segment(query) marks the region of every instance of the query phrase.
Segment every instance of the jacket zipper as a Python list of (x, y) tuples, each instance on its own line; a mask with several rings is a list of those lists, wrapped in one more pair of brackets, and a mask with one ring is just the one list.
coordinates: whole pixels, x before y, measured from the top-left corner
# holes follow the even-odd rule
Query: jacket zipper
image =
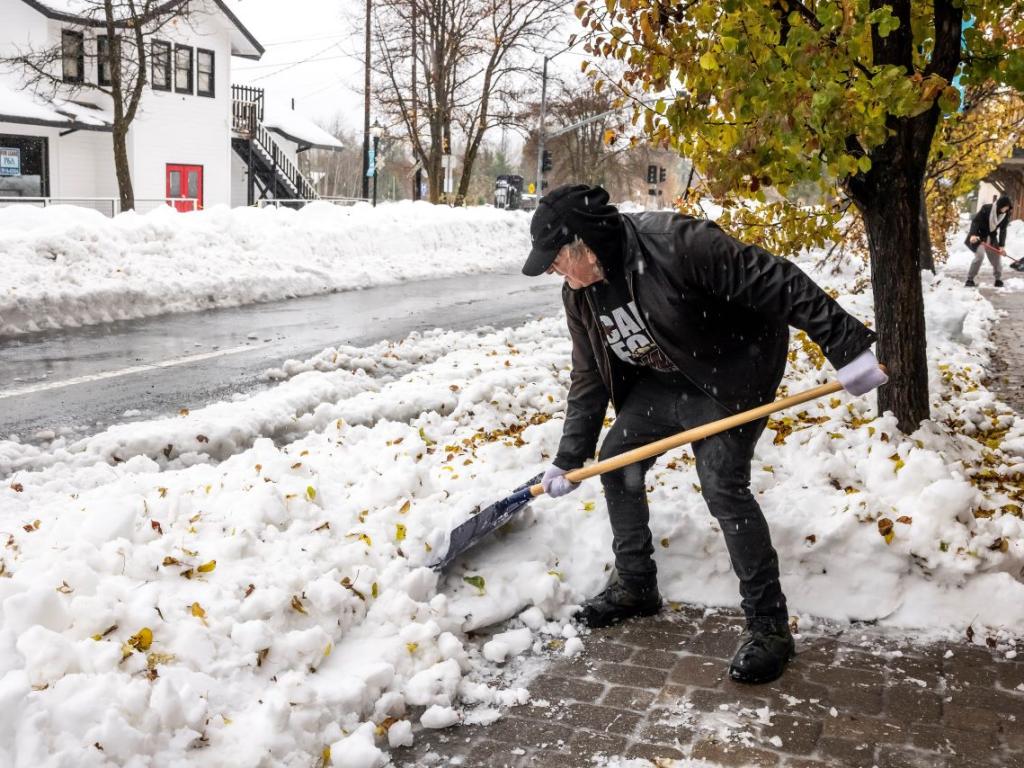
[[(618, 411), (618, 403), (615, 395), (614, 386), (614, 374), (605, 342), (603, 338), (600, 345), (605, 363), (608, 379), (609, 394), (614, 408)], [(592, 317), (597, 324), (599, 333), (603, 333), (600, 329), (600, 320), (592, 299), (589, 289), (584, 289), (585, 297), (592, 314)]]

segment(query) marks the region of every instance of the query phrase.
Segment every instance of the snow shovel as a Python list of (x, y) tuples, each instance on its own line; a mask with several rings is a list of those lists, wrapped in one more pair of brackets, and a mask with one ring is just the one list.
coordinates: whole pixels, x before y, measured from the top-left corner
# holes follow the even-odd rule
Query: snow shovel
[[(1009, 259), (1008, 255), (1004, 249), (993, 245), (987, 242), (982, 243), (986, 249), (1001, 256), (1005, 256)], [(1024, 272), (1024, 258), (1015, 260), (1010, 259), (1009, 267), (1016, 271)]]
[[(759, 407), (688, 430), (616, 456), (567, 473), (564, 477), (573, 482), (578, 482), (663, 453), (667, 451), (767, 416), (775, 412), (819, 398), (842, 390), (842, 385), (837, 380), (797, 394), (783, 398)], [(444, 571), (461, 555), (508, 522), (535, 497), (545, 494), (540, 482), (542, 475), (537, 475), (505, 498), (481, 510), (468, 520), (452, 530), (445, 556), (430, 567)]]

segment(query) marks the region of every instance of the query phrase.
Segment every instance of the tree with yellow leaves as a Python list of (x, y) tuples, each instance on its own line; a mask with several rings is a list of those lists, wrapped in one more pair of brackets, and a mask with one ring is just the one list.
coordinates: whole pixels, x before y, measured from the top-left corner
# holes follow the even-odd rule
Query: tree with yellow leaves
[(658, 98), (652, 108), (638, 104), (635, 115), (650, 138), (668, 144), (693, 161), (704, 177), (714, 180), (718, 193), (765, 202), (766, 188), (773, 187), (784, 197), (808, 181), (816, 183), (824, 199), (837, 201), (825, 221), (836, 221), (845, 198), (862, 216), (870, 250), (879, 357), (890, 369), (890, 383), (879, 391), (879, 409), (893, 411), (902, 429), (910, 432), (929, 416), (928, 378), (920, 262), (922, 187), (937, 125), (957, 114), (961, 99), (953, 78), (970, 88), (994, 84), (1024, 88), (1024, 52), (1015, 43), (1024, 27), (1024, 0), (821, 0), (805, 3), (798, 0), (693, 0), (672, 5), (661, 0), (581, 0), (576, 12), (589, 32), (586, 49), (597, 57), (618, 61), (627, 68), (619, 83), (624, 93)]
[[(943, 122), (936, 134), (925, 175), (925, 187), (931, 248), (940, 258), (946, 256), (946, 240), (958, 227), (959, 208), (957, 204), (958, 199), (971, 192), (1007, 158), (1024, 137), (1024, 99), (1015, 91), (990, 83), (983, 86), (968, 88), (965, 94), (963, 110), (956, 116)], [(925, 261), (922, 252), (922, 266), (929, 266)]]

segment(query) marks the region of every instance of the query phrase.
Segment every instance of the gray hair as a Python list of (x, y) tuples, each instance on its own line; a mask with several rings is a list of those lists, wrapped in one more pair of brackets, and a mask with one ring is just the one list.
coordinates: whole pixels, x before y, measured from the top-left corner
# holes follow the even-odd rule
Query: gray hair
[(571, 257), (578, 258), (582, 258), (591, 249), (586, 244), (579, 236), (575, 236), (574, 240), (567, 244), (568, 253)]

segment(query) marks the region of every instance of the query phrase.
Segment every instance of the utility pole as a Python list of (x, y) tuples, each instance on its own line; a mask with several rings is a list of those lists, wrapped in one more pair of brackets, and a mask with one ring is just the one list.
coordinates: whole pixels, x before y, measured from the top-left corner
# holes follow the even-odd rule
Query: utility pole
[(422, 157), (416, 157), (415, 148), (418, 142), (417, 97), (417, 8), (418, 0), (412, 0), (411, 11), (411, 32), (412, 36), (411, 43), (412, 54), (411, 71), (412, 90), (411, 95), (411, 110), (412, 134), (414, 138), (414, 160), (418, 166), (413, 175), (413, 188), (412, 201), (420, 200), (423, 159)]
[(369, 170), (370, 126), (371, 44), (371, 22), (372, 0), (366, 0), (365, 37), (365, 62), (364, 85), (364, 119), (362, 163), (362, 195), (364, 199), (369, 197), (369, 179), (368, 174)]
[(543, 159), (545, 143), (546, 93), (548, 61), (572, 48), (580, 40), (576, 40), (550, 56), (545, 55), (543, 60), (540, 114), (538, 129), (538, 142), (536, 180), (536, 193), (538, 202), (543, 193)]
[(542, 88), (539, 123), (538, 128), (537, 154), (536, 169), (536, 187), (535, 191), (538, 202), (543, 194), (543, 176), (542, 161), (545, 145), (546, 92), (547, 69), (549, 57), (545, 55), (543, 60), (542, 81)]

